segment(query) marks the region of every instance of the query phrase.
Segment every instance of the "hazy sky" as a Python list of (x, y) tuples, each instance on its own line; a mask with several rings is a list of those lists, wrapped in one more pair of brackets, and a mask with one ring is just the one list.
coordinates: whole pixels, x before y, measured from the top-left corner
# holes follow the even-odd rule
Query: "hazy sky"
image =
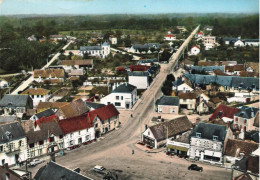
[(207, 13), (211, 12), (213, 13), (217, 12), (224, 13), (259, 13), (259, 0), (0, 0), (0, 14), (4, 15), (11, 14), (117, 14), (126, 13), (130, 14), (139, 13), (151, 14), (162, 13), (185, 13), (189, 12), (194, 13)]

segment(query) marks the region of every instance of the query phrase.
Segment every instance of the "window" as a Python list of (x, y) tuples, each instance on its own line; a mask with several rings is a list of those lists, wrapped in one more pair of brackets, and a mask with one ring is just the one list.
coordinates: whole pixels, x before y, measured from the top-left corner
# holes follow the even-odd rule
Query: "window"
[(116, 100), (119, 100), (119, 96), (116, 96)]
[(196, 137), (200, 138), (201, 137), (201, 133), (196, 133)]
[(50, 137), (49, 140), (49, 142), (54, 142), (54, 137)]
[(34, 143), (30, 143), (32, 144), (29, 144), (29, 148), (33, 148), (34, 147)]
[(115, 106), (121, 106), (121, 103), (117, 102), (115, 102)]
[(62, 139), (63, 137), (63, 135), (60, 135), (59, 138)]
[(110, 131), (110, 124), (108, 128)]
[(218, 136), (214, 136), (213, 134), (213, 140), (218, 140)]
[(0, 152), (4, 151), (3, 150), (3, 146), (1, 144), (0, 148)]
[(38, 143), (39, 145), (43, 145), (45, 143), (43, 141), (39, 141)]
[(88, 135), (85, 137), (87, 142), (89, 139), (89, 135)]
[(78, 133), (80, 136), (80, 131)]
[(184, 99), (183, 98), (183, 102), (186, 102), (188, 100)]
[(74, 137), (73, 136), (72, 132), (70, 135), (70, 138)]
[(150, 133), (148, 130), (148, 135), (149, 137)]
[(123, 96), (121, 96), (121, 100), (123, 100)]
[(38, 149), (38, 154), (39, 156), (42, 155), (42, 149)]
[(95, 128), (99, 127), (98, 126), (97, 122), (95, 125)]
[(60, 150), (61, 149), (63, 148), (63, 143), (59, 143)]
[(35, 156), (35, 152), (33, 151), (31, 152), (30, 153), (30, 157), (33, 158)]
[(110, 119), (109, 117), (108, 122), (110, 125)]
[(22, 141), (21, 139), (18, 143), (18, 146), (21, 147), (22, 145)]

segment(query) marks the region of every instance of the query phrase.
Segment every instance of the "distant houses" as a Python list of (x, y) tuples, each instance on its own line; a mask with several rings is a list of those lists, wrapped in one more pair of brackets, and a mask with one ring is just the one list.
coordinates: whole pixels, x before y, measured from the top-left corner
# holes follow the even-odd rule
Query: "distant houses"
[(96, 57), (103, 58), (103, 59), (109, 55), (110, 53), (110, 44), (108, 42), (104, 42), (102, 45), (98, 46), (81, 46), (80, 49), (80, 53), (82, 57), (86, 52), (89, 56), (94, 56)]
[(35, 108), (40, 102), (47, 102), (49, 100), (50, 96), (50, 90), (45, 89), (41, 88), (30, 88), (26, 90), (21, 93), (21, 95), (29, 95), (33, 101), (33, 104)]
[(153, 53), (155, 51), (159, 51), (160, 49), (160, 44), (154, 43), (149, 43), (145, 44), (136, 44), (132, 45), (130, 49), (127, 51), (131, 53), (136, 53), (138, 54), (143, 53), (141, 54), (148, 53)]
[(167, 41), (172, 41), (176, 40), (176, 36), (172, 34), (168, 34), (164, 36), (164, 40)]
[(52, 84), (63, 83), (65, 78), (65, 74), (63, 69), (53, 69), (49, 68), (51, 69), (41, 70), (34, 70), (33, 73), (33, 77), (36, 82), (48, 84)]

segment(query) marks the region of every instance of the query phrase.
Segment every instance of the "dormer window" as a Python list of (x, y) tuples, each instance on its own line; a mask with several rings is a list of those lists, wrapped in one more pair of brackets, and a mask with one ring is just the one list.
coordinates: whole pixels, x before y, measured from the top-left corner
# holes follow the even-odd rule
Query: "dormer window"
[(218, 140), (218, 136), (213, 136), (213, 140)]
[(199, 138), (201, 138), (201, 133), (196, 133), (196, 137)]

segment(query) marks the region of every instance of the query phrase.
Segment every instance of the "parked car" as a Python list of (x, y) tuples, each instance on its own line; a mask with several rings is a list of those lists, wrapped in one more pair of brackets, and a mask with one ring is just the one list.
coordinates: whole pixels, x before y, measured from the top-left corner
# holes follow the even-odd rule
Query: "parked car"
[(44, 162), (44, 160), (34, 159), (30, 162), (29, 162), (28, 166), (29, 164), (29, 167), (33, 167)]
[(188, 168), (188, 170), (194, 170), (202, 172), (203, 170), (203, 168), (198, 166), (197, 164), (191, 164)]
[(95, 172), (99, 172), (100, 173), (104, 171), (106, 169), (102, 166), (96, 165), (96, 167), (95, 165), (93, 169)]

